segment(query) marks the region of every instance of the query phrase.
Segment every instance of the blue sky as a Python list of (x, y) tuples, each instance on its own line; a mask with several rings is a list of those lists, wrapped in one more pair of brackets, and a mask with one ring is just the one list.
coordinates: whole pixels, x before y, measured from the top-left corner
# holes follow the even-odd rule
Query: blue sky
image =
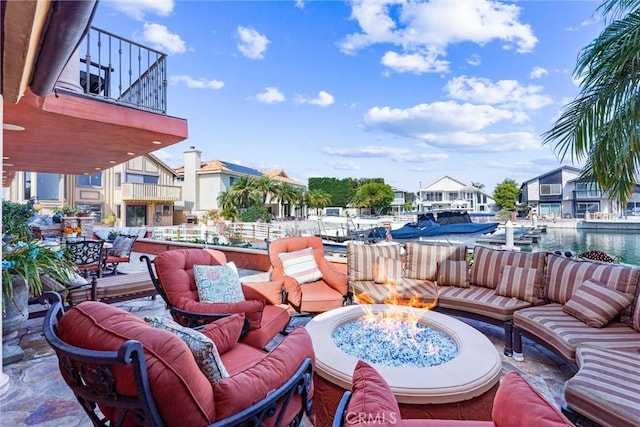
[(572, 74), (579, 51), (598, 35), (605, 25), (596, 14), (599, 1), (528, 1), (504, 2), (485, 0), (377, 1), (240, 1), (102, 0), (92, 25), (169, 53), (168, 114), (188, 119), (189, 139), (155, 153), (171, 167), (182, 166), (182, 152), (192, 145), (202, 151), (202, 160), (222, 160), (259, 169), (284, 169), (290, 177), (306, 184), (309, 177), (383, 178), (391, 186), (414, 192), (447, 174), (466, 183), (481, 182), (489, 192), (507, 177), (519, 183), (562, 165), (550, 146), (541, 146), (541, 135), (579, 91)]

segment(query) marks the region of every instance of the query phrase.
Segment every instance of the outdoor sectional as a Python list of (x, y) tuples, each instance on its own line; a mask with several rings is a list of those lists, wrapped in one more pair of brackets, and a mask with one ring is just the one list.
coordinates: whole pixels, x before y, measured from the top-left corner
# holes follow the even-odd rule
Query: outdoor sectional
[(400, 256), (399, 247), (356, 244), (348, 244), (347, 255), (349, 286), (357, 302), (383, 303), (391, 289), (399, 299), (407, 300), (414, 297), (433, 301), (435, 310), (503, 325), (505, 333), (505, 354), (522, 361), (521, 335), (540, 342), (560, 355), (578, 371), (565, 385), (566, 412), (574, 422), (594, 421), (603, 425), (630, 426), (640, 425), (640, 315), (639, 292), (640, 268), (582, 260), (575, 260), (544, 252), (526, 252), (508, 251), (478, 246), (474, 249), (472, 266), (467, 265), (467, 247), (406, 243), (404, 257)]

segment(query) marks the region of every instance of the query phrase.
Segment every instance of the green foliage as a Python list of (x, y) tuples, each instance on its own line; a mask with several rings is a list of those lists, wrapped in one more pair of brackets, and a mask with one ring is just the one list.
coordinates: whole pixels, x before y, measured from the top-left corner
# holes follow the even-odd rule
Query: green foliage
[(517, 200), (520, 190), (515, 180), (509, 178), (505, 178), (502, 183), (500, 183), (495, 187), (493, 196), (495, 200), (496, 205), (499, 209), (512, 211), (515, 209)]
[(391, 204), (394, 198), (394, 193), (392, 187), (387, 184), (371, 181), (360, 186), (351, 201), (351, 204), (355, 207), (367, 207), (373, 209), (378, 214), (384, 209), (390, 207)]
[(24, 241), (29, 239), (31, 235), (31, 230), (27, 223), (28, 219), (34, 215), (34, 211), (30, 205), (26, 203), (16, 203), (4, 200), (2, 203), (2, 230), (3, 236), (12, 236), (12, 240), (20, 240)]
[(63, 248), (59, 246), (55, 247), (44, 246), (40, 241), (34, 240), (28, 242), (20, 241), (13, 244), (3, 244), (2, 253), (2, 272), (3, 292), (10, 296), (13, 292), (13, 277), (18, 276), (22, 277), (29, 287), (31, 296), (42, 294), (42, 284), (40, 274), (46, 274), (61, 283), (68, 283), (74, 270), (72, 261), (66, 256)]
[(598, 8), (608, 26), (587, 46), (580, 51), (574, 71), (575, 80), (580, 82), (580, 93), (574, 100), (565, 106), (561, 115), (549, 130), (543, 134), (543, 144), (553, 144), (556, 152), (561, 159), (567, 157), (576, 162), (586, 161), (580, 177), (594, 177), (601, 189), (622, 205), (631, 198), (640, 170), (640, 139), (637, 134), (640, 123), (640, 86), (637, 79), (640, 74), (640, 62), (637, 55), (640, 50), (640, 12), (637, 1), (604, 0)]
[(255, 222), (261, 219), (267, 222), (270, 222), (271, 218), (269, 213), (267, 209), (264, 205), (255, 205), (241, 212), (239, 216), (240, 220), (244, 222)]
[(309, 178), (308, 184), (309, 191), (321, 190), (327, 193), (331, 196), (331, 200), (327, 206), (346, 207), (348, 202), (348, 189), (347, 180), (334, 178)]

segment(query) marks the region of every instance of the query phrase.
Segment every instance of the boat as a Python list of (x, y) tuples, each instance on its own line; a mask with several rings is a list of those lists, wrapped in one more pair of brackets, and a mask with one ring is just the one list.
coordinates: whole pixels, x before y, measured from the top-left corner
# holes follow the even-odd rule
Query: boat
[(381, 227), (372, 230), (369, 239), (382, 239), (389, 233), (392, 239), (397, 240), (414, 240), (426, 237), (449, 235), (461, 235), (486, 234), (493, 233), (499, 225), (499, 222), (476, 223), (472, 222), (471, 218), (467, 212), (445, 211), (437, 213), (437, 217), (432, 213), (422, 213), (417, 216), (417, 221), (407, 223), (398, 229), (385, 229)]

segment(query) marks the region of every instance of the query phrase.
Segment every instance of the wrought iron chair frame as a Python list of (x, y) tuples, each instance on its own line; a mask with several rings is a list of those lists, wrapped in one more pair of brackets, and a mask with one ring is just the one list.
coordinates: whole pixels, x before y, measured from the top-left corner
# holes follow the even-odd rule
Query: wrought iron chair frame
[[(70, 345), (61, 340), (58, 335), (58, 322), (64, 314), (64, 309), (60, 295), (54, 292), (47, 292), (41, 298), (41, 303), (50, 305), (44, 320), (43, 329), (45, 338), (57, 355), (62, 376), (95, 426), (111, 427), (122, 426), (127, 418), (127, 413), (134, 412), (137, 420), (144, 426), (165, 426), (152, 395), (142, 344), (135, 340), (126, 341), (117, 351), (98, 351), (81, 348)], [(300, 410), (288, 426), (299, 426), (305, 414), (311, 414), (312, 401), (308, 396), (311, 389), (313, 374), (313, 362), (311, 358), (306, 358), (296, 371), (293, 376), (263, 399), (240, 412), (210, 425), (212, 427), (235, 426), (255, 426), (264, 425), (264, 420), (276, 418), (274, 425), (281, 426), (290, 403), (295, 396), (300, 396), (303, 403)], [(113, 375), (112, 368), (119, 365), (130, 366), (136, 388), (136, 396), (125, 396), (117, 392), (118, 378)], [(98, 404), (116, 409), (117, 419), (107, 420), (99, 411)]]
[(102, 272), (104, 260), (104, 251), (103, 249), (104, 241), (100, 240), (86, 240), (72, 241), (66, 241), (66, 252), (70, 255), (72, 260), (78, 269), (85, 278), (88, 278), (91, 272), (95, 272), (96, 277), (102, 277)]

